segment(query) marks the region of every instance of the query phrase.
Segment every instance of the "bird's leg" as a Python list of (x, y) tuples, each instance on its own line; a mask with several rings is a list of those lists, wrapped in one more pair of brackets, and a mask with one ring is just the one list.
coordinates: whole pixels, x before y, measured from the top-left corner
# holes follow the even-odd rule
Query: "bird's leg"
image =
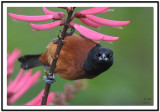
[(47, 76), (43, 76), (43, 79), (46, 83), (51, 84), (56, 81), (55, 77), (55, 73), (54, 73), (51, 75), (50, 76), (47, 72), (47, 69), (44, 70), (44, 71), (46, 75)]
[[(75, 29), (74, 27), (71, 27), (71, 30), (68, 32), (66, 32), (66, 37), (69, 36), (70, 36), (74, 33)], [(52, 42), (58, 42), (60, 37), (58, 32), (57, 34), (58, 38), (52, 40)], [(63, 31), (59, 30), (60, 33), (63, 33), (61, 32)]]
[(58, 33), (57, 31), (57, 36), (58, 38), (52, 40), (52, 42), (58, 42), (60, 37), (59, 34), (60, 31), (61, 34), (62, 32), (60, 29), (59, 31)]
[(74, 33), (75, 29), (76, 28), (72, 27), (71, 28), (70, 32), (68, 32), (67, 31), (66, 36), (70, 36)]

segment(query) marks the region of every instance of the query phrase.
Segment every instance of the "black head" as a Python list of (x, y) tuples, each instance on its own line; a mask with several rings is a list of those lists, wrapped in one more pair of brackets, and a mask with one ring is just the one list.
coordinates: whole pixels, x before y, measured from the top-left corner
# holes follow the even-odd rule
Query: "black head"
[(112, 66), (113, 62), (113, 51), (111, 49), (104, 47), (103, 47), (99, 44), (97, 45), (93, 48), (91, 49), (85, 62), (83, 66), (83, 68), (87, 74), (91, 74), (91, 76), (96, 76), (107, 70)]
[(103, 63), (107, 63), (108, 62), (113, 63), (113, 53), (111, 49), (103, 47), (97, 47), (95, 51), (95, 57), (96, 57), (98, 62)]

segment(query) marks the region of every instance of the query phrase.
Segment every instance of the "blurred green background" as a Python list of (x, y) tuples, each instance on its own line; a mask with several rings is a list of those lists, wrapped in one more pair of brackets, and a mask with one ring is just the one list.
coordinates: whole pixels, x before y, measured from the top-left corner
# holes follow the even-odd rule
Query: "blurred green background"
[[(107, 71), (103, 73), (97, 77), (93, 79), (87, 79), (88, 84), (88, 88), (84, 91), (79, 92), (72, 101), (69, 102), (69, 105), (153, 105), (153, 7), (111, 7), (116, 11), (105, 14), (98, 14), (97, 16), (108, 19), (121, 21), (125, 20), (129, 20), (132, 22), (128, 25), (123, 27), (123, 29), (118, 29), (106, 26), (103, 26), (97, 29), (89, 27), (94, 30), (107, 35), (115, 36), (119, 36), (121, 38), (119, 40), (114, 42), (111, 44), (104, 42), (100, 42), (103, 46), (107, 47), (113, 50), (114, 54), (114, 63), (112, 67)], [(8, 16), (7, 19), (7, 40), (8, 44), (7, 48), (11, 53), (16, 47), (22, 51), (21, 56), (27, 54), (35, 54), (44, 52), (48, 43), (54, 38), (55, 38), (58, 30), (62, 29), (62, 26), (46, 31), (35, 31), (31, 28), (27, 22), (15, 21)], [(17, 105), (21, 105), (26, 103), (36, 96), (45, 86), (45, 84), (42, 79), (45, 74), (43, 72), (43, 67), (38, 67), (33, 69), (35, 73), (35, 71), (41, 69), (42, 73), (41, 77), (38, 83), (29, 90), (19, 99), (13, 104)], [(9, 7), (7, 11), (12, 13), (26, 15), (44, 15), (41, 7), (33, 8), (25, 7)], [(73, 83), (73, 81), (68, 81), (56, 76), (56, 81), (51, 87), (50, 91), (55, 91), (64, 92), (64, 83)], [(17, 61), (15, 64), (14, 74), (10, 78), (15, 78), (20, 69), (20, 63)], [(64, 9), (56, 8), (48, 8), (49, 10), (54, 11), (65, 11)], [(77, 7), (75, 11), (86, 9), (88, 8)], [(144, 98), (152, 98), (148, 103), (145, 102)], [(77, 18), (73, 21), (82, 24)], [(45, 23), (52, 21), (42, 22)], [(79, 34), (77, 31), (75, 33)]]

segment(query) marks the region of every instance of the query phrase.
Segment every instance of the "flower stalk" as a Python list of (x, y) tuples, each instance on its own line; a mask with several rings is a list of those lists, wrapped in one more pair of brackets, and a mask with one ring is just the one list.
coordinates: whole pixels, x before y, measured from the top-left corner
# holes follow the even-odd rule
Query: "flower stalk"
[[(56, 67), (56, 63), (57, 63), (60, 52), (63, 45), (63, 41), (66, 36), (68, 28), (69, 28), (69, 24), (72, 20), (73, 10), (68, 10), (68, 15), (67, 19), (64, 23), (64, 27), (62, 31), (62, 33), (60, 37), (57, 38), (59, 38), (57, 48), (55, 54), (53, 58), (52, 64), (50, 70), (49, 75), (52, 75), (54, 72)], [(44, 94), (43, 93), (41, 105), (46, 105), (47, 99), (49, 92), (51, 84), (46, 83)]]

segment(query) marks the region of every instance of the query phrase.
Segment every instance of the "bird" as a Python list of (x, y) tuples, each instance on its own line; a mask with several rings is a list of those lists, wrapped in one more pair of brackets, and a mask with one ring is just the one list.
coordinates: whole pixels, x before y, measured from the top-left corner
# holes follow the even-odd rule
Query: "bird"
[[(107, 47), (103, 47), (102, 45), (95, 41), (89, 39), (77, 34), (73, 33), (73, 34), (64, 38), (64, 43), (60, 52), (56, 66), (55, 73), (59, 75), (61, 77), (68, 80), (86, 79), (90, 79), (94, 78), (109, 69), (113, 64), (113, 51)], [(21, 63), (20, 67), (24, 69), (30, 69), (39, 66), (44, 66), (45, 69), (50, 69), (57, 46), (58, 41), (53, 41), (48, 44), (47, 49), (46, 51), (40, 54), (36, 54), (26, 55), (19, 57), (18, 59)]]

